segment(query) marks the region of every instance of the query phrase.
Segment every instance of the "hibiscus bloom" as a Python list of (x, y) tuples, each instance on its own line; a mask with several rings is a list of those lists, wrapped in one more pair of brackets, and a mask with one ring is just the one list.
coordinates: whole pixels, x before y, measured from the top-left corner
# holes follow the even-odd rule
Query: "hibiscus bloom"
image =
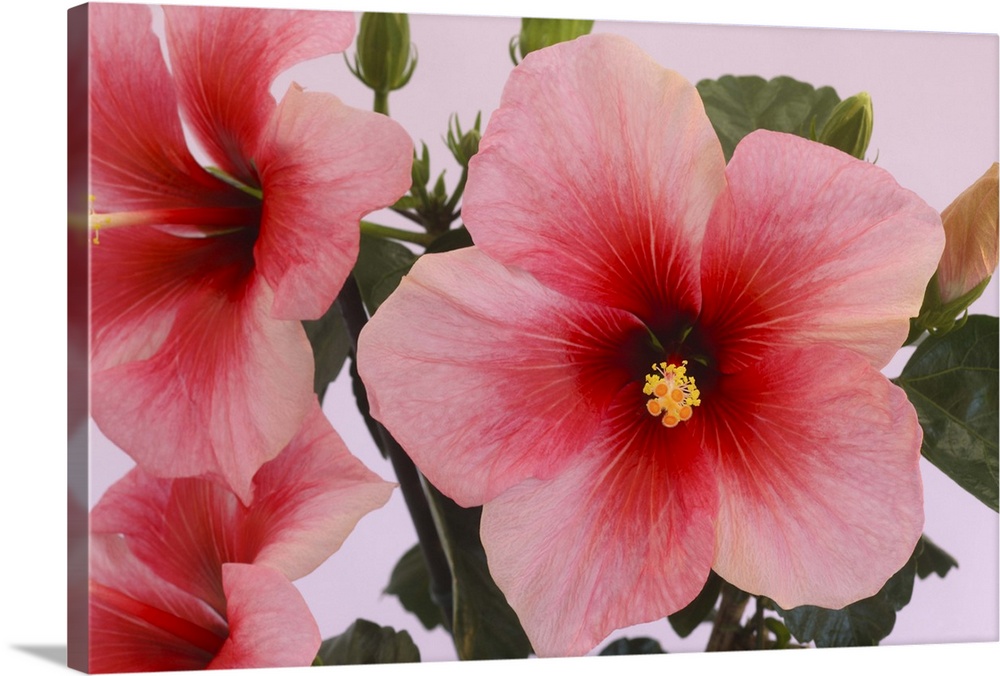
[(909, 558), (923, 525), (918, 418), (902, 392), (878, 372), (903, 341), (944, 243), (938, 214), (881, 169), (825, 146), (775, 132), (756, 132), (742, 141), (728, 166), (695, 88), (623, 39), (594, 35), (529, 55), (512, 73), (471, 166), (462, 214), (477, 246), (421, 258), (361, 334), (359, 369), (370, 394), (372, 413), (389, 428), (430, 481), (463, 506), (483, 504), (481, 534), (491, 571), (540, 655), (581, 655), (614, 629), (660, 618), (685, 606), (698, 594), (711, 569), (743, 590), (768, 596), (785, 608), (807, 603), (836, 608), (873, 594)]
[(352, 456), (314, 402), (301, 430), (278, 457), (262, 466), (254, 478), (254, 501), (245, 506), (234, 493), (209, 480), (198, 478), (157, 478), (137, 467), (111, 487), (95, 507), (91, 516), (92, 543), (90, 585), (90, 670), (101, 672), (309, 665), (320, 645), (319, 631), (302, 597), (290, 581), (308, 574), (338, 549), (360, 518), (385, 503), (393, 489)]
[[(331, 304), (357, 256), (359, 217), (393, 202), (409, 188), (412, 144), (404, 130), (386, 117), (346, 107), (330, 94), (306, 92), (293, 83), (279, 105), (268, 92), (274, 77), (294, 63), (345, 49), (353, 35), (351, 14), (247, 9), (164, 7), (165, 34), (170, 61), (169, 73), (146, 6), (96, 4), (90, 7), (91, 112), (92, 250), (92, 414), (102, 431), (148, 471), (166, 477), (213, 475), (234, 489), (246, 503), (255, 471), (289, 442), (312, 405), (313, 358), (300, 320), (319, 318)], [(179, 111), (196, 143), (215, 168), (202, 168), (187, 147)]]

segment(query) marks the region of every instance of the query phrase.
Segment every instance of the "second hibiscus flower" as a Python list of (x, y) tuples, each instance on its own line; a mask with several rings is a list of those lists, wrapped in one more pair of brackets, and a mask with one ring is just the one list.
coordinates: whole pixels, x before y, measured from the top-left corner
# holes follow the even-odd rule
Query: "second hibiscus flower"
[(663, 617), (692, 601), (712, 569), (742, 590), (768, 596), (785, 608), (803, 604), (838, 607), (874, 594), (909, 557), (923, 527), (919, 424), (907, 397), (878, 372), (902, 343), (941, 253), (944, 238), (938, 214), (883, 170), (832, 149), (784, 134), (757, 132), (743, 140), (728, 166), (694, 87), (619, 37), (590, 36), (529, 55), (513, 73), (471, 165), (462, 214), (477, 247), (421, 258), (362, 333), (358, 363), (373, 409), (432, 483), (464, 506), (483, 504), (482, 538), (494, 576), (540, 655), (583, 654), (614, 629)]

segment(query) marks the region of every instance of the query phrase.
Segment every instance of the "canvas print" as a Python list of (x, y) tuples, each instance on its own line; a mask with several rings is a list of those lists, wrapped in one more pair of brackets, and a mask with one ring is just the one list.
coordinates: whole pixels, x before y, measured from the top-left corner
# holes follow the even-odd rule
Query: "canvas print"
[(739, 650), (769, 650), (997, 640), (998, 300), (997, 36), (706, 26), (540, 18), (495, 18), (254, 8), (93, 3), (69, 10), (70, 667), (98, 673)]

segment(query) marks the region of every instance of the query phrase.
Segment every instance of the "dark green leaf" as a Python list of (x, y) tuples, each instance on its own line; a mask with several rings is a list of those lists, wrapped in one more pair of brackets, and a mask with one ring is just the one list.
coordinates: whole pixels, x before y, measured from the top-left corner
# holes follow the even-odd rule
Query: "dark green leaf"
[(998, 384), (998, 318), (972, 314), (962, 327), (942, 336), (930, 336), (919, 345), (896, 381), (905, 391), (916, 410), (924, 433), (922, 451), (926, 458), (974, 496), (994, 510), (998, 510)]
[(315, 364), (314, 379), (314, 389), (321, 402), (328, 385), (336, 378), (342, 368), (351, 346), (350, 338), (339, 306), (335, 301), (321, 319), (302, 322), (308, 338), (312, 347)]
[(485, 554), (478, 534), (482, 508), (462, 508), (427, 483), (428, 498), (453, 575), (453, 636), (459, 659), (506, 659), (527, 657), (533, 650), (515, 614), (489, 573)]
[(430, 592), (430, 578), (424, 556), (418, 543), (406, 552), (397, 563), (391, 574), (389, 583), (383, 592), (396, 596), (404, 608), (418, 617), (422, 625), (428, 630), (443, 625), (441, 608), (434, 602)]
[(702, 80), (697, 85), (707, 113), (720, 140), (727, 163), (740, 139), (754, 130), (761, 129), (791, 133), (806, 138), (814, 139), (814, 130), (822, 128), (840, 99), (831, 87), (816, 88), (783, 75), (768, 81), (756, 76), (738, 76), (727, 75), (715, 80)]
[(917, 574), (921, 579), (925, 579), (933, 573), (943, 578), (951, 568), (958, 568), (958, 562), (950, 555), (925, 536), (922, 536), (916, 555)]
[(675, 632), (682, 638), (690, 635), (698, 625), (707, 620), (715, 607), (722, 587), (722, 579), (713, 571), (711, 571), (702, 590), (694, 600), (684, 608), (668, 616), (668, 620)]
[(449, 230), (436, 238), (426, 249), (426, 253), (433, 253), (449, 251), (471, 246), (474, 245), (471, 236), (465, 226), (460, 227), (460, 228)]
[(364, 302), (369, 314), (374, 314), (378, 307), (395, 289), (404, 275), (408, 272), (417, 256), (405, 246), (397, 242), (362, 234), (358, 259), (353, 273), (360, 289)]
[(657, 654), (662, 654), (666, 653), (659, 642), (651, 638), (634, 638), (633, 639), (625, 638), (618, 639), (607, 645), (599, 654), (600, 656), (611, 655)]
[(317, 657), (317, 662), (323, 665), (352, 665), (363, 664), (420, 662), (419, 650), (405, 630), (398, 632), (389, 627), (383, 627), (363, 619), (357, 619), (343, 634), (326, 640), (321, 644)]

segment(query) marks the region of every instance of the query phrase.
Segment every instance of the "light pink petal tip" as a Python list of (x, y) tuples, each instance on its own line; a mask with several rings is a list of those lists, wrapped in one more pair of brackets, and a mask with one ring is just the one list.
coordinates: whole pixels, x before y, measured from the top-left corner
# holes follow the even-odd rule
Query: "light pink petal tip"
[(256, 143), (275, 108), (275, 102), (269, 91), (275, 76), (299, 62), (342, 51), (350, 44), (354, 31), (353, 14), (319, 11), (166, 6), (164, 10), (166, 35), (173, 73), (181, 105), (194, 133), (214, 162), (228, 173), (249, 185), (256, 185), (256, 170), (249, 161), (255, 157)]
[(628, 40), (610, 35), (592, 35), (530, 54), (510, 75), (499, 109), (492, 115), (478, 154), (472, 159), (462, 215), (476, 243), (497, 260), (527, 269), (546, 285), (577, 298), (619, 307), (645, 317), (653, 307), (677, 307), (696, 314), (698, 307), (698, 259), (705, 222), (715, 198), (723, 188), (725, 164), (721, 148), (694, 86), (676, 73), (663, 69)]
[(421, 257), (390, 298), (381, 307), (363, 331), (359, 341), (359, 370), (368, 387), (372, 415), (383, 422), (433, 484), (464, 506), (480, 504), (529, 476), (548, 477), (566, 465), (594, 433), (602, 413), (629, 376), (618, 365), (616, 347), (643, 330), (632, 316), (567, 299), (543, 287), (525, 272), (505, 267), (473, 248)]
[[(708, 576), (714, 554), (713, 527), (716, 499), (712, 468), (685, 430), (681, 441), (675, 434), (669, 449), (605, 435), (599, 445), (585, 449), (565, 472), (548, 481), (527, 480), (483, 506), (481, 534), (493, 577), (516, 612), (538, 656), (583, 655), (616, 628), (659, 619), (684, 607), (698, 594)], [(663, 439), (663, 429), (653, 429)]]
[(242, 668), (310, 666), (317, 653), (322, 640), (317, 624), (300, 592), (279, 572), (264, 566), (241, 564), (226, 564), (222, 570), (227, 602), (227, 616), (229, 635), (216, 656), (208, 666), (209, 669), (235, 669)]
[(720, 509), (718, 518), (716, 571), (725, 579), (749, 593), (766, 595), (785, 609), (804, 604), (836, 608), (875, 594), (910, 557), (923, 527), (922, 481), (919, 468), (921, 431), (915, 412), (903, 393), (859, 356), (845, 349), (821, 346), (797, 350), (779, 351), (744, 372), (728, 378), (724, 391), (717, 392), (712, 412), (718, 418)]
[(741, 140), (727, 169), (730, 196), (721, 198), (715, 209), (705, 238), (702, 272), (704, 307), (700, 323), (713, 333), (723, 371), (736, 371), (771, 348), (820, 342), (847, 347), (866, 357), (875, 367), (882, 368), (901, 345), (909, 329), (909, 318), (917, 315), (928, 279), (934, 272), (945, 240), (938, 214), (913, 193), (900, 187), (888, 172), (835, 150), (788, 134), (758, 131)]
[(390, 118), (347, 107), (330, 94), (306, 92), (293, 83), (282, 100), (255, 154), (265, 198), (260, 235), (255, 248), (258, 268), (275, 291), (274, 317), (301, 319), (318, 319), (328, 308), (354, 264), (358, 252), (359, 222), (364, 214), (392, 204), (408, 190), (411, 182), (412, 141), (404, 129)]

